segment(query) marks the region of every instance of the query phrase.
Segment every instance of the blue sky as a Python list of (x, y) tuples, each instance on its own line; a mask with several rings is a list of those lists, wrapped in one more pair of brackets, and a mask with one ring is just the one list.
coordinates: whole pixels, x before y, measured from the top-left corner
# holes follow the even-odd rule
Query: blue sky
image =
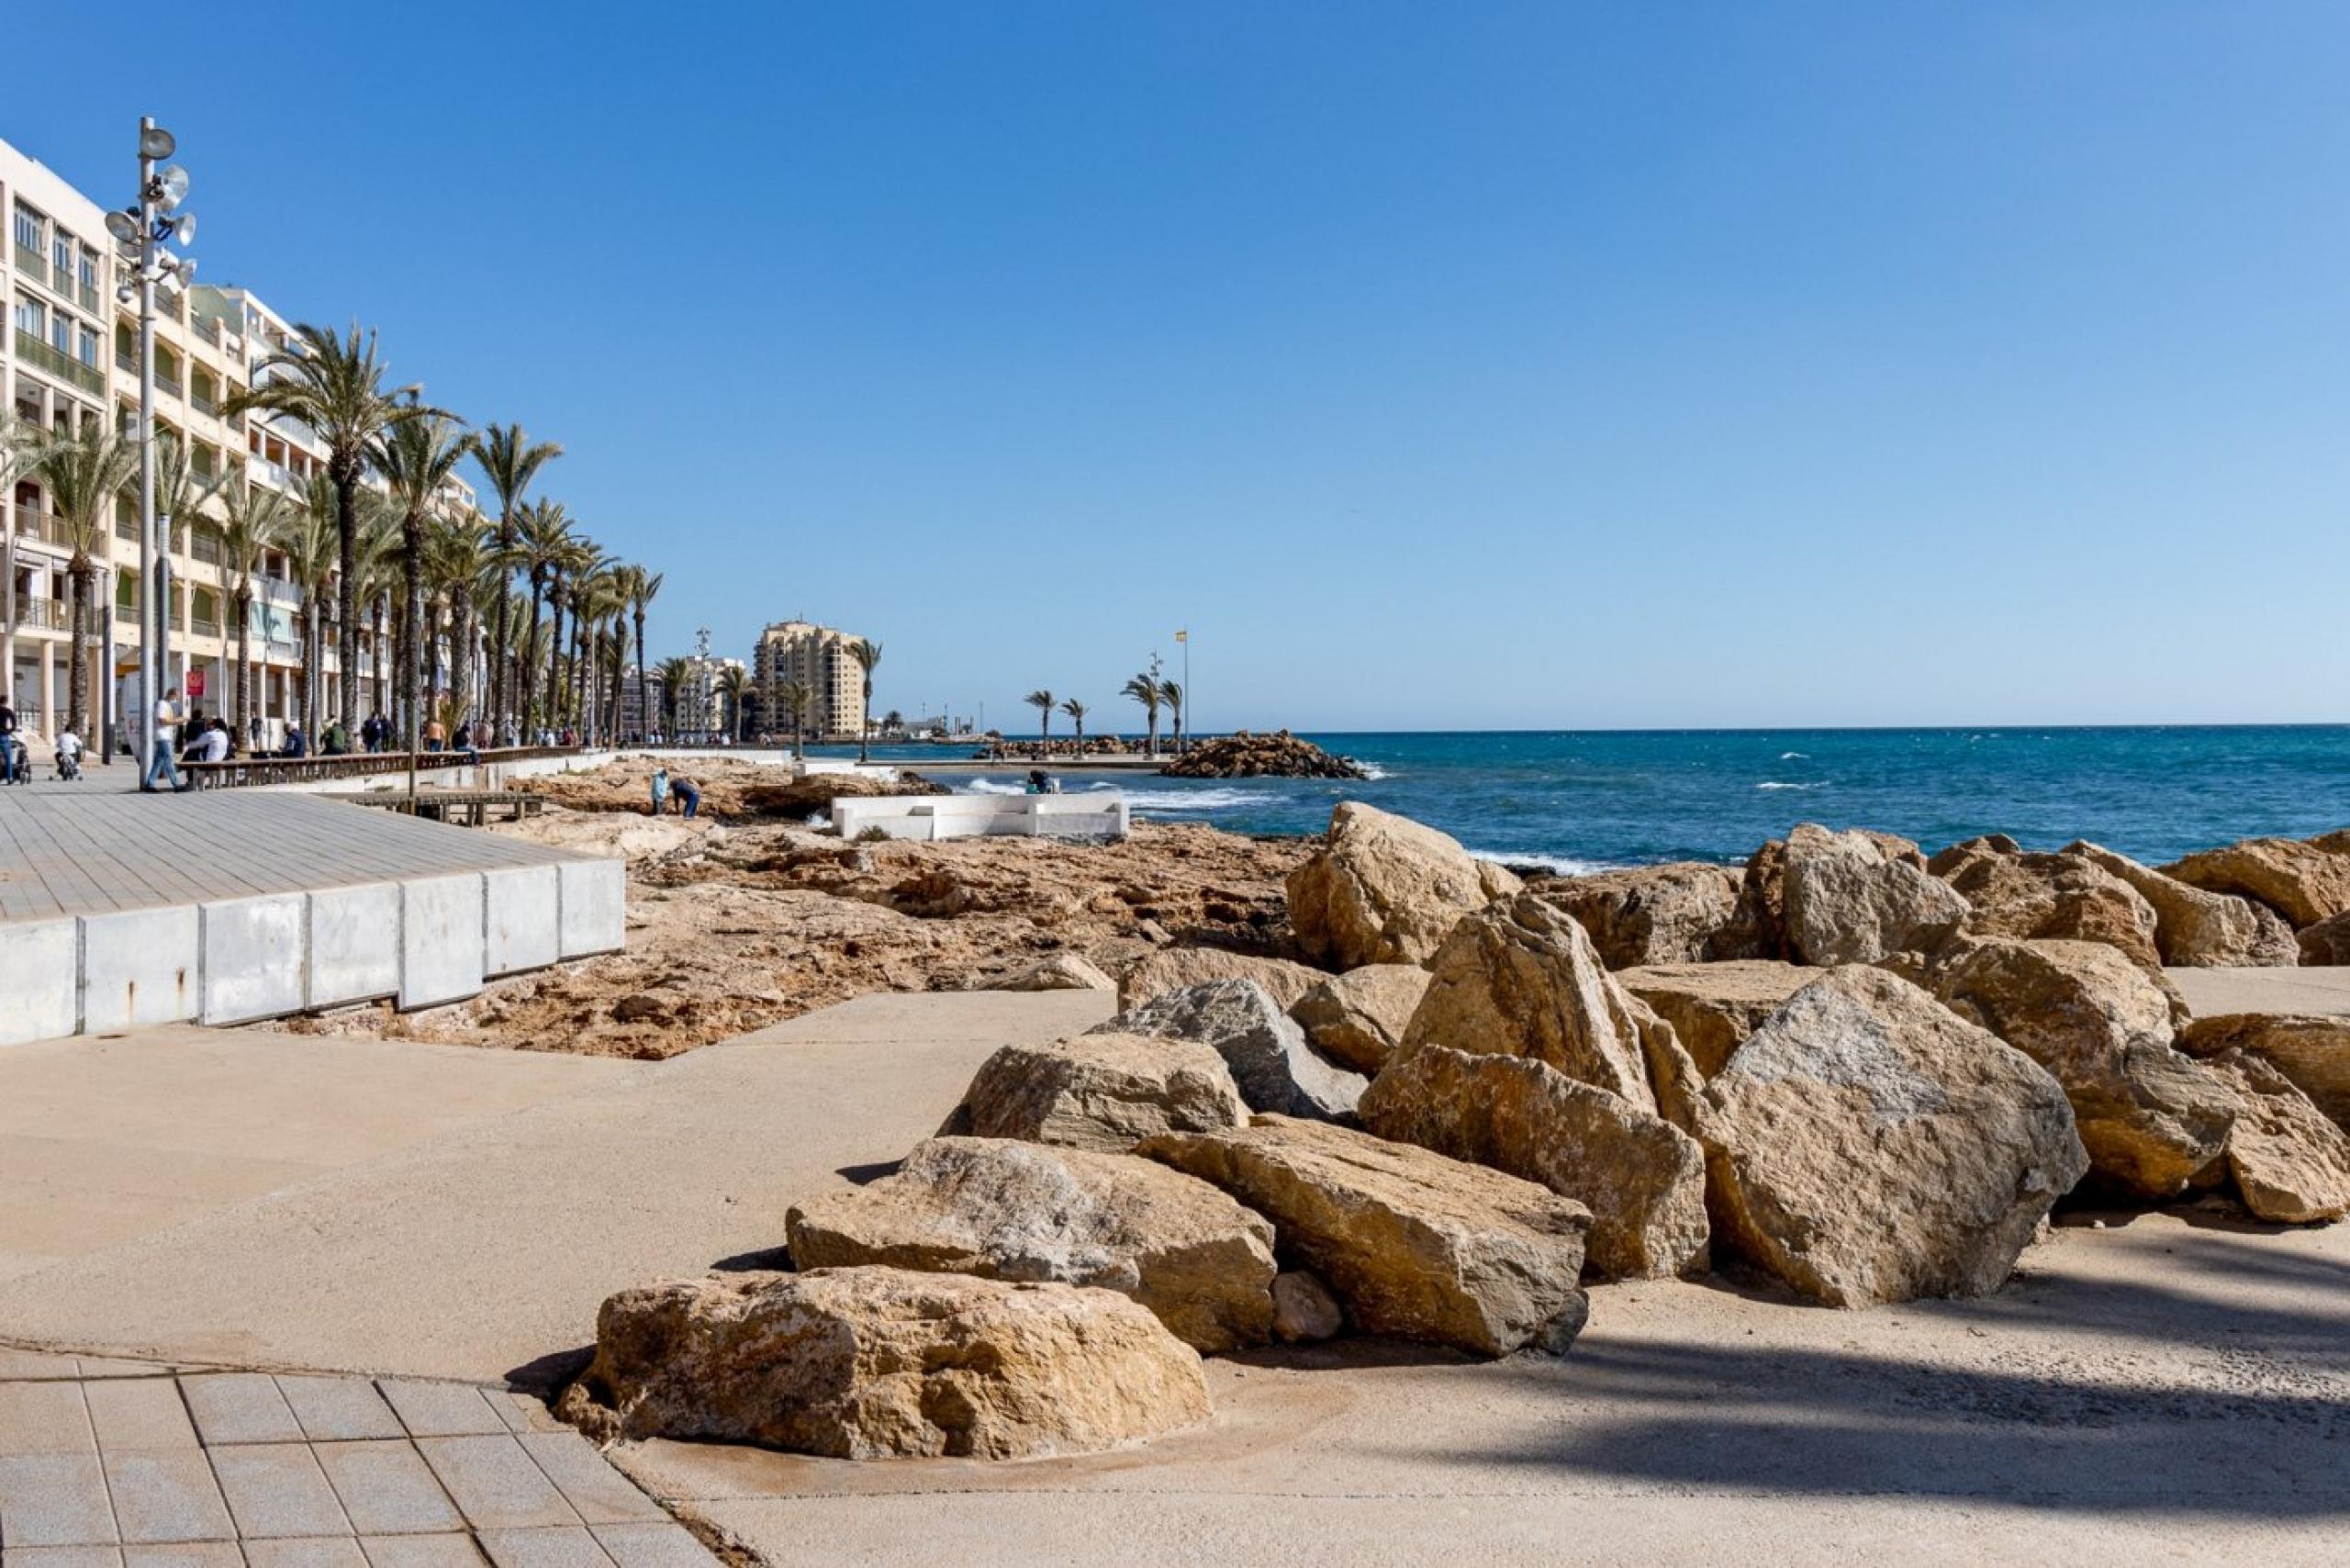
[(516, 419), (570, 447), (547, 481), (602, 543), (667, 571), (655, 641), (681, 652), (699, 625), (738, 655), (766, 621), (800, 613), (883, 640), (877, 703), (1026, 722), (1020, 694), (1043, 685), (1130, 721), (1116, 687), (1189, 623), (1201, 723), (1321, 728), (2343, 720), (2350, 680), (2350, 8), (2336, 5), (1026, 4), (272, 6), (182, 3), (28, 10), (15, 31), (47, 65), (13, 73), (0, 134), (103, 198), (123, 185), (136, 116), (151, 111), (180, 135), (208, 280), (250, 283), (292, 316), (378, 325), (397, 372), (476, 421)]

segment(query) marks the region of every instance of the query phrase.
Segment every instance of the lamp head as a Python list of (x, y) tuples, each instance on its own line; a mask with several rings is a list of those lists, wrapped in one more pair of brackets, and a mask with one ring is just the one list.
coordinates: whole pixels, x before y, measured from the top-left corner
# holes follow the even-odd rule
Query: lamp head
[(173, 164), (162, 171), (158, 178), (162, 204), (167, 210), (177, 207), (185, 198), (189, 186), (189, 176), (182, 165)]
[(121, 211), (110, 211), (106, 216), (105, 224), (109, 233), (119, 241), (128, 244), (136, 244), (139, 239), (138, 222), (133, 215)]
[(184, 212), (177, 216), (173, 225), (173, 236), (175, 242), (183, 246), (192, 243), (197, 230), (196, 218), (193, 213)]
[(139, 152), (142, 158), (152, 160), (167, 159), (173, 155), (176, 148), (175, 137), (169, 131), (160, 127), (149, 126), (141, 129)]

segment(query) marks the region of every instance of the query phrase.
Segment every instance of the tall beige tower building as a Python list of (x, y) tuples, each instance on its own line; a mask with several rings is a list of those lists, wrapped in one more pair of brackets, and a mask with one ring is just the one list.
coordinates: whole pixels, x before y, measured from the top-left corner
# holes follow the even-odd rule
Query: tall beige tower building
[[(768, 625), (757, 643), (753, 672), (762, 701), (767, 701), (781, 683), (796, 679), (806, 687), (811, 697), (803, 720), (809, 735), (855, 738), (863, 733), (866, 719), (863, 668), (852, 649), (859, 638), (845, 632), (796, 620)], [(778, 701), (766, 718), (768, 727), (778, 734), (789, 731), (790, 722)]]

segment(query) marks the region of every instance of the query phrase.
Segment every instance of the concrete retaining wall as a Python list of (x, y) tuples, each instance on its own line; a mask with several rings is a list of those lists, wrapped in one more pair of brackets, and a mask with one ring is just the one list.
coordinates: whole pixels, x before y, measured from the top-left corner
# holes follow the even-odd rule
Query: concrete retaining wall
[(487, 979), (621, 948), (625, 939), (624, 864), (617, 860), (572, 860), (534, 867), (496, 869), (74, 917), (0, 924), (0, 976), (6, 980), (0, 1012), (0, 1046), (169, 1022), (238, 1023), (380, 998), (408, 1008), (449, 1002), (478, 993)]
[(845, 839), (876, 830), (890, 837), (925, 841), (969, 836), (1014, 835), (1119, 839), (1128, 834), (1128, 805), (1122, 795), (1105, 791), (1089, 791), (1076, 795), (867, 797), (836, 799), (832, 804), (833, 827)]

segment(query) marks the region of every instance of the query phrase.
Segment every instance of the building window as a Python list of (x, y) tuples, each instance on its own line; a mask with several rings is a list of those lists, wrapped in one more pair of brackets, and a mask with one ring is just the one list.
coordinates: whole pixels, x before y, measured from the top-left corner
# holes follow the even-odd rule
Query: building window
[(71, 357), (73, 346), (73, 324), (71, 319), (62, 312), (52, 312), (50, 336), (51, 344), (60, 354)]
[(17, 330), (38, 340), (46, 337), (46, 312), (40, 302), (20, 296), (16, 302), (15, 322)]
[(74, 271), (74, 241), (61, 229), (54, 236), (52, 250), (52, 274), (57, 287), (63, 289), (69, 286)]
[(38, 256), (44, 248), (44, 221), (39, 214), (20, 204), (16, 207), (14, 230), (16, 243)]
[(77, 356), (84, 364), (95, 368), (98, 364), (99, 340), (95, 331), (87, 326), (81, 326), (77, 332)]
[(97, 287), (97, 253), (84, 246), (81, 251), (79, 263), (79, 275), (81, 289), (87, 294), (95, 294)]

